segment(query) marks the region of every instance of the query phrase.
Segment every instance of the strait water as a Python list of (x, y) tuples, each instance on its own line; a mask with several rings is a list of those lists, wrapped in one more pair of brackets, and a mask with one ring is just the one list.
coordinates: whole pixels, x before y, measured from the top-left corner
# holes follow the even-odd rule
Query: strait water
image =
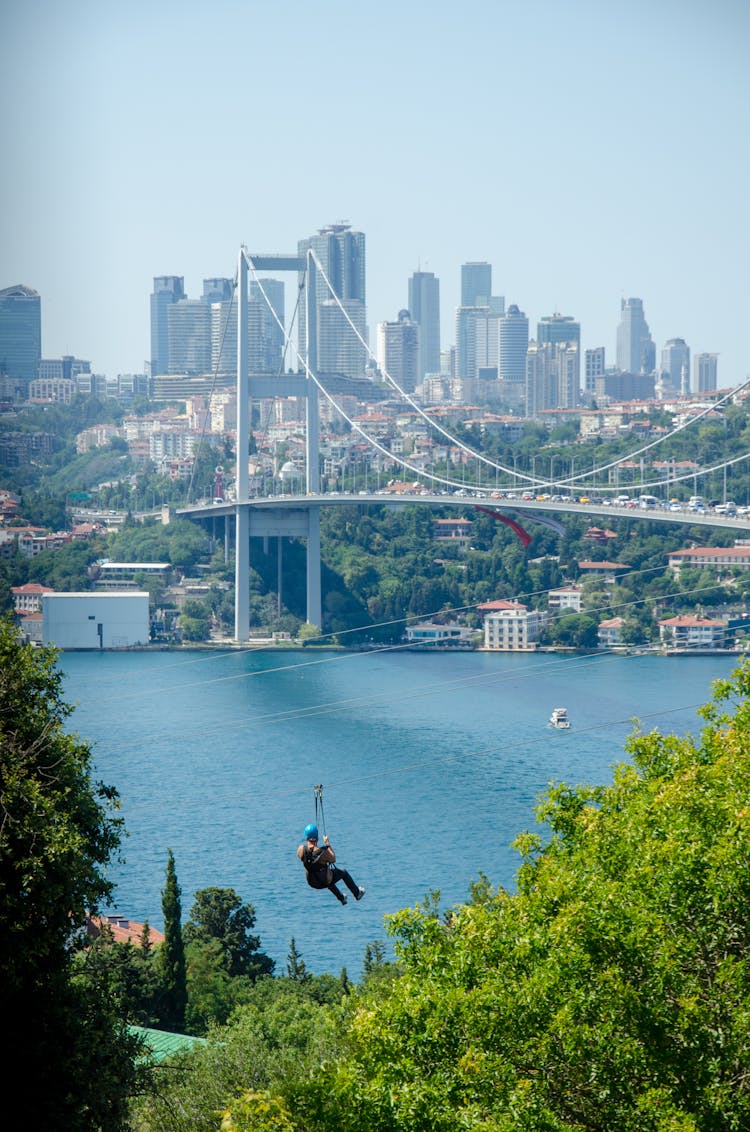
[[(480, 872), (512, 890), (519, 859), (509, 845), (520, 831), (533, 827), (535, 801), (550, 781), (609, 783), (636, 716), (644, 729), (698, 734), (702, 725), (695, 709), (710, 698), (712, 680), (730, 675), (738, 661), (732, 657), (590, 656), (404, 652), (316, 654), (302, 651), (67, 653), (60, 656), (66, 701), (76, 708), (68, 726), (94, 747), (95, 777), (118, 789), (127, 833), (123, 846), (124, 863), (113, 866), (117, 913), (163, 928), (161, 903), (168, 849), (173, 850), (185, 922), (197, 890), (210, 886), (230, 887), (254, 907), (261, 945), (284, 974), (291, 937), (312, 973), (346, 971), (358, 981), (366, 943), (382, 939), (391, 955), (383, 918), (439, 889), (443, 908), (464, 900)], [(341, 907), (329, 893), (310, 890), (295, 852), (305, 825), (315, 817), (314, 786), (322, 782), (325, 826), (340, 862), (368, 890), (364, 900)], [(567, 706), (573, 727), (568, 731), (552, 731), (546, 723), (554, 706)]]

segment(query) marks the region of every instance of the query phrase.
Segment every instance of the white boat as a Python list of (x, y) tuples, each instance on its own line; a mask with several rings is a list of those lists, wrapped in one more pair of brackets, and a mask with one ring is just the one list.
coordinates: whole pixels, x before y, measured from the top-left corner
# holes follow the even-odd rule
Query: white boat
[(553, 709), (550, 719), (550, 725), (558, 729), (566, 729), (570, 728), (570, 722), (568, 716), (566, 707), (559, 707)]

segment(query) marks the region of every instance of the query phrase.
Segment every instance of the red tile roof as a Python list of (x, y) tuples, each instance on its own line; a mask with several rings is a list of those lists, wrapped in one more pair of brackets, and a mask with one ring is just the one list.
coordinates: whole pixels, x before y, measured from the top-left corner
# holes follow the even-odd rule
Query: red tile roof
[[(144, 924), (113, 915), (98, 917), (89, 917), (88, 924), (88, 933), (95, 938), (101, 935), (104, 930), (109, 929), (115, 942), (123, 943), (130, 942), (139, 947), (144, 928)], [(149, 924), (149, 937), (152, 944), (164, 943), (165, 936)]]

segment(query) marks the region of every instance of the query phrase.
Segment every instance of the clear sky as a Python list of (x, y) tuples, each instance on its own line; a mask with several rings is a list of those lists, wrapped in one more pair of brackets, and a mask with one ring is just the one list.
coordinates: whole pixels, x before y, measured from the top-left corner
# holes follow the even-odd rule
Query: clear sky
[[(68, 353), (89, 359), (97, 373), (142, 372), (149, 353), (149, 296), (154, 275), (183, 274), (189, 297), (200, 297), (203, 277), (234, 275), (240, 244), (254, 251), (296, 251), (297, 240), (341, 218), (366, 234), (369, 331), (407, 305), (407, 277), (420, 266), (441, 278), (443, 347), (452, 343), (462, 261), (487, 260), (493, 264), (493, 290), (528, 313), (533, 334), (537, 319), (556, 310), (581, 320), (583, 347), (604, 345), (612, 365), (621, 297), (641, 296), (658, 352), (670, 337), (684, 337), (693, 352), (719, 353), (719, 384), (724, 388), (750, 377), (748, 268), (750, 264), (750, 4), (745, 0), (515, 0), (475, 0), (471, 3), (397, 0), (24, 0), (0, 10), (0, 93), (2, 97), (0, 287), (23, 283), (42, 295), (42, 349), (46, 358)], [(294, 281), (288, 276), (287, 309), (293, 307)]]

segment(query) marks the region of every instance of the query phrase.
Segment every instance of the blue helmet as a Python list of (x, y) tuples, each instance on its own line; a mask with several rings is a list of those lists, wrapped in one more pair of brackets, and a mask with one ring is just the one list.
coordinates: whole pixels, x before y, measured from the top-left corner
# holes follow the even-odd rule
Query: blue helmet
[(303, 835), (305, 839), (318, 840), (319, 836), (318, 827), (314, 824), (308, 824), (303, 831)]

